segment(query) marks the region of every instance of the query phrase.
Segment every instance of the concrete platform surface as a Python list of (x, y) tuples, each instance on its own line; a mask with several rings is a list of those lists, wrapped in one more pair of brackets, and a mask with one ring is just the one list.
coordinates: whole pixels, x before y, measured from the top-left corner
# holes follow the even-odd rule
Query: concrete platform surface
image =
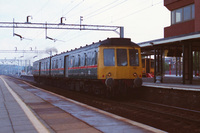
[(158, 132), (160, 133), (165, 131), (163, 131), (155, 128), (136, 122), (126, 119), (92, 107), (72, 100), (58, 95), (41, 89), (30, 85), (24, 82), (14, 82), (7, 79), (6, 76), (0, 76), (0, 133), (38, 133), (36, 132), (43, 133), (53, 132), (64, 133), (98, 133), (102, 132), (109, 133), (141, 133)]
[(193, 91), (200, 91), (200, 85), (196, 85), (182, 84), (168, 83), (157, 83), (147, 82), (143, 82), (143, 86), (150, 87), (162, 88), (167, 89), (174, 89), (178, 90)]

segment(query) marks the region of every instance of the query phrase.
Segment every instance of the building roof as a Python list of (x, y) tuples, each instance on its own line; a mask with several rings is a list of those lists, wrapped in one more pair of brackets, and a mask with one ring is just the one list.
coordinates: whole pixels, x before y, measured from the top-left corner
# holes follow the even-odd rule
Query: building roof
[(200, 39), (200, 32), (195, 32), (191, 33), (182, 35), (176, 36), (165, 38), (154, 40), (149, 41), (145, 42), (139, 43), (138, 44), (141, 48), (146, 47), (158, 45), (161, 45), (173, 43), (183, 41), (189, 40)]

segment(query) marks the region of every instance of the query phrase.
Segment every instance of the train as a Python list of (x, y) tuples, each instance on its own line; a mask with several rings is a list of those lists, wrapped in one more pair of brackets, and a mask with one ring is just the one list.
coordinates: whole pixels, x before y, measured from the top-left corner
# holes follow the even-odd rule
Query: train
[(97, 95), (102, 95), (108, 97), (123, 95), (126, 95), (129, 91), (142, 86), (142, 71), (141, 50), (139, 46), (133, 42), (132, 42), (130, 38), (107, 38), (107, 39), (88, 45), (68, 51), (35, 61), (33, 64), (33, 74), (35, 82), (40, 82), (45, 84), (52, 85), (64, 88), (70, 90), (81, 91), (91, 93)]
[(154, 77), (154, 59), (148, 58), (143, 58), (142, 61), (142, 73), (143, 77), (150, 77), (150, 78)]

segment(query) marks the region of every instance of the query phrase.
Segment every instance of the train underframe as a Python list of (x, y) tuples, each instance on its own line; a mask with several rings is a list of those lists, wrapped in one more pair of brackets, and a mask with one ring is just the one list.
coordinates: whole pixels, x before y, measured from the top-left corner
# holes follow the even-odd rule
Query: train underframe
[(44, 84), (61, 88), (68, 90), (74, 91), (83, 92), (87, 93), (101, 96), (110, 98), (113, 97), (125, 97), (132, 94), (136, 87), (134, 87), (134, 79), (119, 79), (113, 80), (112, 84), (111, 85), (107, 85), (105, 79), (100, 80), (96, 79), (80, 79), (66, 78), (52, 77), (48, 77), (42, 76), (44, 77), (35, 76), (34, 79), (36, 82)]

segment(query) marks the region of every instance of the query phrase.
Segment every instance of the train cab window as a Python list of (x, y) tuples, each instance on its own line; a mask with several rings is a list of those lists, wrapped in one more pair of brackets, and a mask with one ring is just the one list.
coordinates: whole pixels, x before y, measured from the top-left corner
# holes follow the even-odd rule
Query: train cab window
[(129, 57), (130, 61), (128, 62), (130, 62), (130, 66), (139, 66), (139, 57), (138, 50), (134, 49), (129, 49)]
[(104, 66), (115, 66), (115, 50), (113, 49), (104, 49), (103, 54), (104, 52)]
[(125, 49), (117, 49), (117, 65), (120, 66), (127, 66), (128, 65), (127, 60), (127, 50)]

